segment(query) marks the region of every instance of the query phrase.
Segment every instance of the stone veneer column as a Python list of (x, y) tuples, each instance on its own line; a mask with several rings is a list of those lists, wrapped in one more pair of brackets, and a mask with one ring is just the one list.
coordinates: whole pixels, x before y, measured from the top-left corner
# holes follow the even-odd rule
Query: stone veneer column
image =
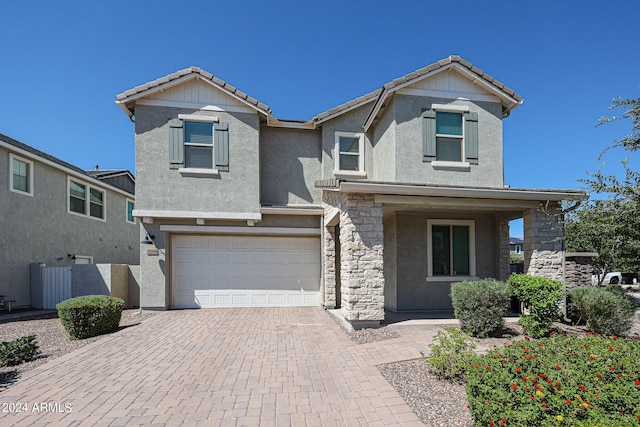
[[(375, 197), (371, 195), (333, 193), (324, 191), (323, 200), (327, 214), (337, 207), (340, 211), (340, 253), (341, 307), (343, 316), (355, 326), (359, 323), (378, 322), (384, 319), (383, 235), (383, 220), (382, 205), (375, 202)], [(335, 270), (330, 280), (331, 258), (335, 264), (335, 246), (331, 250), (331, 243), (327, 244), (331, 230), (326, 227), (323, 229), (325, 246), (324, 254), (325, 264), (325, 304), (329, 303), (331, 296), (331, 289), (335, 292)], [(332, 298), (335, 305), (335, 293)]]
[(324, 305), (328, 308), (336, 308), (336, 258), (334, 234), (335, 234), (335, 227), (324, 227), (323, 232), (323, 261), (324, 297)]
[(384, 319), (384, 287), (383, 264), (383, 215), (381, 203), (375, 203), (374, 195), (347, 194), (343, 202), (340, 220), (341, 268), (342, 312), (345, 318), (353, 323), (361, 321), (379, 321)]
[(566, 288), (567, 292), (574, 288), (584, 286), (592, 286), (592, 275), (595, 274), (595, 270), (593, 266), (593, 259), (599, 255), (596, 253), (566, 253), (565, 258), (565, 272)]
[(498, 246), (498, 260), (499, 264), (498, 268), (499, 280), (503, 281), (507, 281), (511, 273), (510, 268), (510, 234), (509, 221), (498, 218), (498, 240), (497, 238)]
[(543, 204), (538, 208), (526, 209), (524, 217), (524, 244), (525, 262), (524, 269), (527, 274), (544, 277), (564, 282), (563, 271), (563, 261), (564, 257), (562, 216), (559, 204), (555, 203)]

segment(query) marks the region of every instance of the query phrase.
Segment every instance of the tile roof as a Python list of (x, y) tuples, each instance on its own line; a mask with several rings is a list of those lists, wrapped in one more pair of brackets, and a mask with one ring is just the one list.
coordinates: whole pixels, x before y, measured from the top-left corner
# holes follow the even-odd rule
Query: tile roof
[(243, 92), (231, 85), (199, 67), (191, 66), (168, 75), (138, 86), (117, 95), (116, 96), (116, 103), (121, 104), (132, 101), (132, 97), (137, 97), (145, 92), (189, 75), (198, 76), (206, 80), (225, 92), (246, 102), (254, 107), (267, 113), (271, 113), (271, 108), (263, 103)]

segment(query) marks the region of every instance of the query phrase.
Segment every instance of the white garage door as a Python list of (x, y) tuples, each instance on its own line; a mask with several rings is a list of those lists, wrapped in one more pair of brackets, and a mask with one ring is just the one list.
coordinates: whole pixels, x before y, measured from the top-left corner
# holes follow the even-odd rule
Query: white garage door
[(315, 306), (319, 305), (320, 273), (320, 238), (298, 237), (251, 236), (175, 236), (172, 241), (173, 265), (173, 306), (177, 308), (250, 307)]

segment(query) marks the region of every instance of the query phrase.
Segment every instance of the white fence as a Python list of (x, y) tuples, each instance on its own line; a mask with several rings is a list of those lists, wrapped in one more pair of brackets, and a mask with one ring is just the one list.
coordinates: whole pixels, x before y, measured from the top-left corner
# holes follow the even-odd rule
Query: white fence
[(57, 304), (72, 297), (72, 267), (44, 267), (42, 270), (42, 309), (55, 309)]

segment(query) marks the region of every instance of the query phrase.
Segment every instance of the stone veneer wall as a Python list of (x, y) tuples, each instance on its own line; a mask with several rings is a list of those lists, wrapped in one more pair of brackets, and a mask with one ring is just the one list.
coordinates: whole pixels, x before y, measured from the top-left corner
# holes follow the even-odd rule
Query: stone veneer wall
[(542, 205), (538, 208), (526, 209), (524, 216), (524, 244), (525, 262), (524, 269), (526, 274), (544, 277), (556, 280), (563, 281), (563, 267), (564, 257), (562, 220), (559, 204)]
[[(336, 260), (335, 241), (334, 237), (335, 231), (335, 227), (325, 227), (323, 231), (323, 269), (324, 291), (324, 306), (328, 308), (335, 308), (337, 303), (336, 294)], [(324, 214), (327, 214), (326, 209)]]
[(592, 276), (595, 272), (593, 266), (593, 258), (598, 254), (588, 253), (566, 253), (565, 270), (565, 276), (566, 290), (569, 291), (574, 288), (582, 286), (592, 286)]
[(498, 237), (496, 240), (498, 243), (498, 258), (499, 266), (498, 270), (499, 276), (499, 280), (503, 281), (507, 281), (511, 273), (510, 270), (510, 237), (509, 220), (499, 220), (497, 229)]
[[(364, 321), (379, 321), (384, 319), (383, 236), (383, 219), (382, 204), (376, 203), (374, 195), (348, 194), (324, 191), (323, 198), (326, 213), (330, 213), (336, 206), (340, 211), (340, 259), (341, 301), (342, 313), (346, 320), (353, 322)], [(329, 301), (331, 283), (329, 279), (325, 279), (325, 301)], [(330, 247), (325, 245), (325, 261), (331, 258)], [(325, 265), (325, 272), (329, 274), (331, 266)], [(335, 294), (335, 270), (332, 281)], [(325, 227), (324, 234), (330, 234), (330, 230)], [(335, 246), (332, 257), (335, 261)]]

